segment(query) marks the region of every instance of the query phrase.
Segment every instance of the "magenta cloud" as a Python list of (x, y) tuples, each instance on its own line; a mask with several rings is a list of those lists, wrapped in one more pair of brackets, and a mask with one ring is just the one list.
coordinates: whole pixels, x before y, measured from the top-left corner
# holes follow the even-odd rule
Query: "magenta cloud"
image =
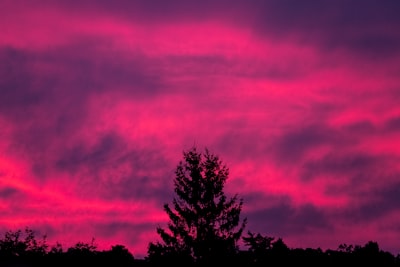
[(168, 223), (162, 205), (172, 200), (174, 171), (185, 150), (195, 145), (218, 154), (231, 171), (226, 187), (228, 195), (238, 193), (244, 200), (243, 216), (248, 218), (247, 230), (281, 238), (291, 247), (316, 247), (336, 249), (340, 243), (363, 244), (370, 240), (377, 241), (382, 248), (398, 254), (399, 224), (400, 127), (399, 86), (400, 33), (399, 4), (395, 1), (378, 2), (374, 1), (221, 1), (183, 1), (69, 1), (35, 2), (5, 1), (0, 6), (0, 108), (0, 230), (29, 227), (47, 235), (50, 242), (60, 242), (68, 246), (80, 241), (89, 242), (93, 236), (102, 249), (118, 243), (127, 246), (135, 257), (145, 257), (148, 243), (157, 239), (156, 227)]

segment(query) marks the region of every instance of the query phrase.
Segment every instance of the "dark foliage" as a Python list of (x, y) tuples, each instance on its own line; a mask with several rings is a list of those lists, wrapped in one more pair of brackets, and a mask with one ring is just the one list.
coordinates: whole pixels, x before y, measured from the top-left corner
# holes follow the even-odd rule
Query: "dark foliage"
[(179, 261), (183, 264), (207, 265), (220, 262), (224, 263), (237, 254), (238, 250), (237, 242), (240, 238), (246, 223), (246, 218), (240, 223), (240, 213), (244, 202), (236, 195), (230, 198), (225, 195), (223, 189), (229, 174), (229, 170), (216, 155), (212, 154), (206, 148), (204, 153), (198, 152), (194, 146), (192, 149), (183, 153), (184, 160), (179, 163), (176, 170), (174, 182), (176, 197), (172, 200), (173, 208), (165, 204), (164, 209), (170, 219), (167, 230), (160, 227), (156, 229), (163, 242), (150, 243), (148, 249), (149, 261), (155, 263), (175, 262)]
[[(50, 248), (47, 244), (45, 237), (37, 241), (33, 231), (28, 228), (24, 231), (20, 230), (6, 232), (0, 240), (0, 267), (48, 267), (53, 266), (66, 267), (74, 266), (78, 267), (83, 266), (143, 267), (168, 266), (199, 266), (195, 262), (170, 255), (160, 256), (160, 262), (153, 262), (146, 259), (135, 259), (125, 246), (119, 244), (112, 246), (110, 250), (98, 251), (93, 239), (90, 243), (79, 242), (64, 251), (60, 243)], [(251, 267), (266, 266), (325, 266), (329, 267), (342, 266), (368, 266), (391, 267), (400, 267), (400, 255), (395, 256), (388, 252), (381, 250), (377, 242), (369, 241), (363, 246), (342, 244), (335, 250), (329, 249), (325, 251), (318, 248), (288, 248), (281, 238), (270, 237), (248, 232), (247, 236), (242, 237), (248, 249), (239, 251), (229, 259), (223, 262), (211, 262), (209, 266), (247, 266)]]
[(140, 266), (141, 261), (135, 260), (133, 256), (124, 245), (113, 245), (110, 250), (98, 251), (93, 238), (90, 243), (81, 242), (77, 242), (74, 246), (69, 248), (64, 251), (60, 242), (50, 248), (47, 243), (45, 235), (40, 241), (37, 241), (33, 230), (26, 228), (24, 232), (20, 230), (14, 231), (8, 231), (4, 234), (4, 238), (0, 239), (0, 266), (5, 267), (15, 267), (19, 266), (24, 267), (36, 267), (58, 266), (62, 267), (79, 266), (114, 266), (118, 267), (131, 266)]

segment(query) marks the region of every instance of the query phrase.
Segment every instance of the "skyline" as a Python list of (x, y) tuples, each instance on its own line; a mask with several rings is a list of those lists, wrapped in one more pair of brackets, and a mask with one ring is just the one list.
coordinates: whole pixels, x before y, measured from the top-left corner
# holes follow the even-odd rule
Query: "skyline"
[(162, 204), (172, 202), (174, 172), (183, 152), (194, 145), (217, 154), (231, 172), (224, 188), (227, 195), (237, 194), (244, 200), (242, 216), (248, 219), (246, 230), (282, 239), (290, 247), (336, 248), (342, 243), (363, 245), (369, 241), (377, 241), (382, 249), (397, 255), (400, 251), (400, 107), (400, 31), (400, 3), (396, 1), (290, 1), (224, 0), (195, 2), (179, 0), (165, 1), (1, 1), (0, 6), (0, 169), (0, 231), (27, 227), (46, 235), (50, 244), (57, 242), (69, 247), (79, 241), (88, 242), (94, 237), (99, 247), (106, 249), (118, 243), (126, 246), (136, 258), (145, 257), (148, 243), (158, 240), (156, 226), (166, 226), (168, 220)]

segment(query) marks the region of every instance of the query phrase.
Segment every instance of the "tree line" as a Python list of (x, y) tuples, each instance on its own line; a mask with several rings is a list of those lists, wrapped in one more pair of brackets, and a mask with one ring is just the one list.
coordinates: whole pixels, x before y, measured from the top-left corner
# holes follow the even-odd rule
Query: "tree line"
[[(174, 186), (175, 196), (172, 201), (171, 205), (166, 203), (163, 207), (169, 218), (166, 229), (160, 226), (156, 228), (161, 241), (149, 242), (147, 256), (143, 259), (136, 259), (124, 245), (116, 244), (108, 250), (98, 250), (93, 238), (91, 243), (77, 242), (74, 246), (64, 249), (60, 243), (53, 246), (48, 246), (45, 235), (38, 241), (34, 231), (28, 228), (24, 230), (7, 231), (0, 240), (0, 266), (117, 266), (199, 266), (283, 266), (290, 265), (325, 266), (357, 266), (361, 265), (378, 266), (400, 266), (400, 256), (380, 249), (378, 243), (374, 241), (368, 241), (364, 246), (341, 244), (336, 250), (328, 249), (324, 251), (319, 248), (289, 248), (282, 239), (248, 231), (244, 234), (248, 218), (241, 218), (240, 215), (244, 201), (237, 194), (231, 197), (226, 196), (224, 192), (224, 186), (229, 176), (229, 169), (218, 157), (207, 149), (201, 153), (195, 147), (183, 152), (183, 159), (179, 163), (175, 171)], [(240, 249), (238, 243), (241, 239), (247, 249)]]

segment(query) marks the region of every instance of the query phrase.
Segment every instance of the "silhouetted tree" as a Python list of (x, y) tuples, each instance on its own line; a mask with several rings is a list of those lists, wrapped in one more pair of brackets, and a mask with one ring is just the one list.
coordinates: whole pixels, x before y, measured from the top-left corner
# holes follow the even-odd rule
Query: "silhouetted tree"
[[(168, 266), (172, 264), (176, 266), (193, 266), (194, 260), (189, 254), (181, 259), (179, 252), (171, 253), (175, 248), (160, 245), (160, 262), (149, 261), (149, 259), (135, 259), (126, 247), (122, 245), (111, 246), (110, 250), (97, 251), (93, 238), (91, 243), (79, 242), (65, 251), (58, 242), (48, 250), (45, 235), (42, 240), (37, 241), (34, 232), (28, 228), (24, 230), (7, 231), (2, 239), (0, 236), (0, 267), (72, 267), (102, 266), (125, 267), (151, 267)], [(335, 250), (328, 249), (324, 251), (319, 248), (288, 248), (281, 238), (277, 239), (248, 232), (248, 236), (243, 237), (246, 246), (250, 246), (248, 250), (240, 250), (228, 261), (221, 262), (219, 258), (208, 258), (208, 262), (196, 262), (195, 266), (241, 266), (254, 267), (267, 266), (271, 267), (280, 266), (307, 266), (311, 267), (362, 266), (400, 267), (400, 255), (395, 256), (391, 253), (380, 249), (378, 243), (374, 241), (369, 241), (364, 246), (342, 244)], [(220, 251), (227, 252), (223, 246)]]
[(78, 264), (81, 266), (92, 264), (95, 259), (98, 258), (98, 253), (100, 253), (96, 250), (97, 246), (94, 241), (96, 240), (93, 237), (90, 243), (81, 242), (81, 241), (77, 242), (74, 246), (67, 249), (66, 254), (68, 263), (75, 266)]
[(259, 233), (255, 235), (252, 231), (248, 231), (248, 235), (242, 237), (245, 245), (249, 247), (248, 251), (250, 252), (250, 260), (253, 265), (258, 266), (263, 266), (268, 263), (280, 261), (280, 264), (284, 263), (287, 259), (290, 249), (286, 245), (281, 238), (275, 239), (274, 237), (264, 236)]
[(63, 252), (63, 248), (61, 243), (57, 242), (56, 243), (56, 244), (51, 247), (49, 253), (52, 254), (62, 254)]
[(41, 240), (36, 240), (35, 233), (34, 231), (27, 227), (24, 231), (20, 230), (15, 230), (17, 231), (10, 230), (5, 233), (3, 239), (0, 239), (0, 266), (14, 265), (25, 265), (26, 263), (40, 265), (42, 264), (48, 249), (45, 235)]
[(35, 232), (27, 227), (24, 232), (21, 230), (12, 231), (12, 230), (6, 232), (3, 239), (0, 240), (0, 254), (4, 257), (19, 257), (28, 255), (32, 254), (39, 255), (44, 255), (47, 253), (48, 247), (46, 240), (46, 235), (43, 236), (42, 240), (37, 241), (35, 237)]
[(271, 255), (269, 255), (272, 248), (272, 243), (275, 238), (273, 237), (264, 236), (259, 233), (257, 235), (250, 231), (248, 231), (247, 236), (243, 236), (242, 238), (244, 242), (245, 246), (249, 247), (248, 251), (250, 252), (251, 257), (250, 261), (254, 264), (259, 265), (264, 265), (266, 261), (266, 259)]
[(121, 245), (115, 245), (114, 247), (113, 245), (111, 251), (108, 252), (109, 259), (111, 265), (116, 267), (123, 266), (133, 266), (134, 262), (134, 258), (133, 256), (125, 246)]
[(274, 237), (262, 236), (259, 232), (256, 236), (253, 232), (249, 231), (248, 232), (248, 236), (243, 236), (242, 238), (246, 246), (249, 246), (249, 251), (256, 254), (263, 253), (268, 250), (272, 248), (272, 243), (275, 238)]
[(355, 246), (354, 251), (351, 253), (355, 256), (355, 261), (360, 265), (383, 266), (393, 266), (395, 262), (395, 260), (394, 256), (389, 253), (382, 251), (379, 247), (378, 243), (375, 241), (369, 241), (363, 246)]
[(211, 153), (206, 148), (204, 153), (198, 152), (194, 147), (188, 151), (183, 152), (184, 161), (180, 161), (176, 169), (174, 183), (176, 197), (172, 200), (173, 210), (168, 204), (164, 204), (164, 209), (170, 219), (167, 230), (157, 226), (157, 232), (164, 243), (150, 243), (148, 249), (148, 260), (153, 261), (161, 260), (165, 263), (166, 258), (172, 261), (180, 260), (188, 264), (192, 261), (199, 264), (216, 263), (236, 254), (238, 250), (237, 242), (240, 238), (247, 222), (246, 218), (240, 222), (240, 214), (244, 200), (238, 198), (237, 194), (228, 199), (224, 192), (224, 186), (229, 174), (229, 170), (216, 155)]

